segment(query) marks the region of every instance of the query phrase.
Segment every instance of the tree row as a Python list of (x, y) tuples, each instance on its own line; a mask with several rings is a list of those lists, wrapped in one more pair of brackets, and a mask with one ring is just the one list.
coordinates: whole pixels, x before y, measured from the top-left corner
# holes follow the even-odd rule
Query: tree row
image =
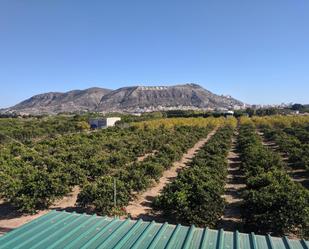
[(221, 128), (212, 137), (198, 152), (186, 169), (182, 170), (174, 181), (169, 184), (163, 189), (162, 193), (154, 202), (155, 209), (161, 210), (163, 214), (173, 218), (177, 222), (188, 224), (194, 224), (200, 226), (209, 226), (214, 227), (223, 214), (225, 205), (225, 200), (221, 197), (224, 193), (224, 189), (227, 172), (227, 154), (231, 146), (231, 139), (234, 127), (228, 125)]
[(287, 234), (291, 232), (307, 236), (309, 223), (309, 192), (299, 184), (292, 181), (286, 172), (283, 163), (279, 154), (266, 147), (262, 143), (261, 138), (257, 135), (255, 126), (250, 120), (242, 120), (238, 140), (238, 149), (240, 153), (240, 158), (242, 162), (241, 168), (246, 180), (247, 188), (244, 194), (243, 214), (245, 224), (252, 230), (264, 233), (270, 232), (279, 235)]
[[(86, 207), (90, 206), (104, 214), (111, 212), (110, 204), (114, 198), (108, 198), (101, 195), (100, 191), (105, 188), (108, 193), (113, 193), (113, 188), (108, 187), (111, 179), (117, 179), (118, 197), (117, 209), (121, 207), (132, 197), (134, 191), (141, 191), (158, 179), (164, 170), (170, 166), (172, 161), (179, 159), (184, 151), (193, 145), (199, 139), (206, 136), (213, 127), (206, 124), (202, 126), (176, 126), (169, 128), (162, 126), (152, 130), (146, 126), (140, 128), (136, 127), (122, 128), (115, 127), (89, 134), (84, 133), (65, 135), (59, 137), (47, 139), (36, 143), (30, 143), (26, 146), (13, 141), (0, 145), (0, 197), (15, 206), (22, 212), (34, 212), (39, 209), (43, 209), (49, 206), (57, 199), (61, 198), (71, 190), (73, 186), (79, 185), (82, 189), (79, 199), (79, 204)], [(154, 155), (147, 157), (143, 162), (137, 162), (138, 157), (155, 151)], [(122, 201), (121, 194), (125, 196)]]

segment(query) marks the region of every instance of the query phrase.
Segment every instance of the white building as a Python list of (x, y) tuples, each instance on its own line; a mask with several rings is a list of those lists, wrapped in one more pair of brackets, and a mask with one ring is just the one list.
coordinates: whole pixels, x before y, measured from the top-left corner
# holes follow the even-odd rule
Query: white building
[(121, 120), (121, 118), (119, 117), (109, 117), (107, 118), (95, 119), (91, 119), (90, 118), (89, 123), (92, 129), (97, 129), (109, 127), (114, 126), (116, 122)]

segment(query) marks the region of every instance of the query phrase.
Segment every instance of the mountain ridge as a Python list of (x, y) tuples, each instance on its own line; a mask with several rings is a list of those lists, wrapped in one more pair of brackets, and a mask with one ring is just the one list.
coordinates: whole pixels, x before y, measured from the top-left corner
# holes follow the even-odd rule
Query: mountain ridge
[(45, 114), (55, 114), (63, 112), (83, 112), (87, 111), (100, 112), (143, 112), (159, 110), (174, 109), (229, 109), (242, 108), (244, 103), (231, 97), (215, 94), (195, 83), (188, 83), (169, 86), (130, 86), (124, 87), (114, 90), (96, 87), (89, 88), (84, 90), (73, 90), (66, 92), (51, 92), (35, 95), (11, 107), (1, 110), (2, 113), (32, 114), (34, 115)]

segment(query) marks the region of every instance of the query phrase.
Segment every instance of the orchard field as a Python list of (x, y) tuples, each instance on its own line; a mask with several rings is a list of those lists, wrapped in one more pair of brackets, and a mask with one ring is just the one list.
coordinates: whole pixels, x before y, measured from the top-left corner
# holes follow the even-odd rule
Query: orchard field
[[(166, 126), (161, 124), (156, 127), (134, 124), (127, 128), (114, 127), (91, 133), (83, 132), (63, 135), (39, 140), (31, 139), (24, 143), (23, 136), (19, 141), (17, 135), (12, 140), (7, 139), (1, 144), (0, 159), (1, 166), (0, 175), (0, 188), (1, 198), (10, 203), (22, 212), (34, 212), (39, 209), (47, 208), (51, 203), (69, 193), (74, 186), (78, 185), (82, 188), (78, 201), (80, 206), (92, 208), (102, 214), (111, 214), (127, 204), (131, 197), (133, 192), (142, 191), (159, 178), (163, 171), (169, 167), (172, 161), (176, 160), (190, 147), (218, 124), (225, 120), (211, 118), (199, 121), (200, 125), (196, 125), (196, 119), (179, 120), (171, 126), (167, 122)], [(18, 130), (21, 123), (14, 120), (8, 123), (8, 135), (11, 130)], [(113, 203), (113, 180), (116, 179), (117, 190), (118, 194), (116, 208)], [(137, 161), (138, 157), (151, 154), (142, 161)], [(35, 123), (30, 122), (35, 129)]]
[[(241, 215), (241, 224), (237, 228), (244, 232), (270, 233), (276, 235), (284, 235), (309, 238), (309, 195), (307, 187), (309, 166), (309, 118), (301, 116), (268, 116), (248, 118), (212, 118), (160, 118), (137, 122), (130, 122), (123, 125), (91, 132), (84, 119), (71, 119), (71, 128), (62, 119), (55, 121), (25, 121), (13, 119), (0, 120), (0, 200), (9, 204), (21, 213), (33, 213), (50, 207), (56, 200), (60, 200), (78, 186), (79, 192), (76, 205), (87, 212), (103, 215), (114, 215), (127, 216), (126, 207), (143, 192), (152, 188), (159, 184), (162, 177), (187, 151), (212, 132), (214, 133), (178, 173), (176, 178), (165, 184), (163, 188), (152, 201), (151, 212), (172, 222), (217, 228), (230, 204), (226, 201), (228, 171), (230, 164), (227, 158), (234, 143), (240, 158), (239, 168), (246, 188), (239, 190), (241, 199), (237, 207)], [(295, 177), (295, 172), (301, 172), (302, 178)]]

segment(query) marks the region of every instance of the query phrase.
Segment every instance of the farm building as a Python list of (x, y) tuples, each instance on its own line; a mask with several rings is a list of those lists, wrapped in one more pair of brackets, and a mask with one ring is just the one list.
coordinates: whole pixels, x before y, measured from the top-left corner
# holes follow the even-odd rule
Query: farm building
[(230, 110), (223, 112), (223, 115), (228, 118), (232, 118), (234, 115), (234, 111)]
[(121, 118), (119, 117), (107, 117), (109, 118), (95, 119), (91, 119), (89, 120), (89, 124), (92, 129), (97, 129), (109, 127), (114, 126), (116, 122), (121, 120)]
[(304, 240), (291, 240), (286, 237), (282, 238), (243, 233), (199, 228), (193, 226), (189, 227), (180, 225), (175, 226), (165, 223), (146, 222), (141, 220), (136, 221), (128, 219), (124, 220), (116, 218), (110, 218), (91, 215), (54, 211), (52, 211), (47, 214), (20, 227), (0, 237), (0, 249), (25, 248), (29, 249), (34, 248), (104, 248), (108, 249), (115, 248), (129, 248), (142, 249), (146, 248), (203, 249), (201, 248), (210, 249), (309, 249), (309, 242)]

